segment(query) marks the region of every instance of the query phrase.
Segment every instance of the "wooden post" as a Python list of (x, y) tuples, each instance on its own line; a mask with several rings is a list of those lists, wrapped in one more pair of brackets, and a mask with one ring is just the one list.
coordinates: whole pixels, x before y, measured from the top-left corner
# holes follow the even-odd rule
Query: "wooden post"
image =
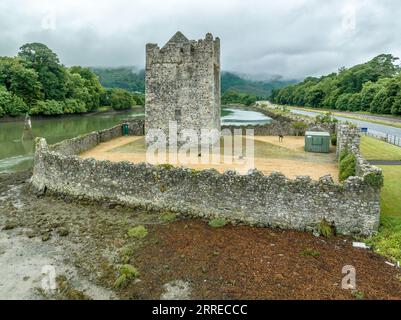
[(34, 137), (32, 130), (32, 125), (30, 116), (27, 114), (26, 113), (24, 127), (22, 136), (22, 140), (32, 140)]

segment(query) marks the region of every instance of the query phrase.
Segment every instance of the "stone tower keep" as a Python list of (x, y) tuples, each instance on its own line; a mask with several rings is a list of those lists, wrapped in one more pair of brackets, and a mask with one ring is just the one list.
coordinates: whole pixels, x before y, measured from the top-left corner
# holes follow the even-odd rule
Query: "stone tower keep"
[(215, 129), (220, 133), (220, 42), (219, 38), (214, 39), (209, 32), (205, 38), (197, 41), (187, 39), (181, 32), (177, 32), (161, 49), (155, 44), (146, 44), (146, 90), (145, 129), (147, 142), (154, 141), (151, 132), (155, 130), (161, 130), (168, 139), (169, 131), (169, 121), (177, 122), (178, 143), (183, 142), (183, 129), (193, 129), (199, 134), (201, 129)]

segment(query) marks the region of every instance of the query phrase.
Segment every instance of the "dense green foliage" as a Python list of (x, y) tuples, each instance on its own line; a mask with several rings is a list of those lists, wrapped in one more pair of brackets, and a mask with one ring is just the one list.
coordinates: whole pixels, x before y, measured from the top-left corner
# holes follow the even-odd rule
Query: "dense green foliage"
[(111, 106), (115, 110), (125, 110), (129, 109), (133, 106), (138, 105), (144, 105), (144, 95), (130, 92), (124, 89), (118, 88), (114, 88), (110, 89), (105, 89), (101, 96), (100, 101), (100, 106)]
[(354, 154), (348, 153), (347, 155), (340, 157), (339, 176), (339, 180), (341, 181), (345, 181), (348, 177), (355, 176), (356, 168), (356, 159)]
[(0, 86), (0, 116), (3, 115), (8, 114), (12, 116), (15, 116), (22, 113), (27, 112), (28, 108), (25, 102), (19, 97), (13, 93), (6, 90), (5, 87)]
[(100, 83), (107, 88), (120, 88), (125, 89), (132, 92), (138, 92), (145, 93), (145, 74), (144, 70), (137, 71), (132, 67), (106, 68), (102, 68), (92, 68), (93, 72), (98, 75)]
[(127, 109), (136, 104), (143, 104), (143, 95), (137, 95), (121, 89), (109, 92), (101, 85), (96, 74), (89, 69), (77, 66), (67, 68), (61, 64), (56, 54), (42, 43), (30, 43), (22, 46), (16, 57), (0, 57), (0, 117), (5, 115), (16, 116), (27, 113), (34, 115), (55, 115), (90, 112), (95, 110), (110, 97), (108, 106), (117, 109)]
[(276, 103), (309, 107), (316, 108), (328, 108), (347, 111), (366, 111), (374, 113), (401, 115), (401, 79), (400, 68), (396, 63), (398, 59), (389, 54), (383, 54), (378, 56), (366, 63), (355, 66), (349, 69), (341, 68), (337, 73), (333, 73), (319, 78), (309, 77), (299, 84), (289, 86), (281, 89), (273, 90), (271, 100)]
[(341, 162), (349, 153), (347, 148), (344, 148), (341, 152), (339, 156), (339, 161)]
[(335, 133), (333, 134), (331, 134), (331, 142), (332, 146), (336, 146), (337, 144), (337, 134)]
[(228, 90), (230, 91), (227, 91), (222, 95), (221, 100), (222, 105), (233, 104), (242, 104), (248, 106), (249, 106), (255, 103), (258, 99), (256, 96), (245, 93), (235, 92), (237, 91)]

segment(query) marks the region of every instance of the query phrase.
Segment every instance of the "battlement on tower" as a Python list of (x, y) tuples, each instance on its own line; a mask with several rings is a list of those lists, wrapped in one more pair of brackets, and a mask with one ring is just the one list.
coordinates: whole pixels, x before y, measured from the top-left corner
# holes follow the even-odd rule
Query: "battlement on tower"
[(173, 63), (179, 63), (188, 62), (192, 60), (201, 61), (207, 61), (211, 58), (215, 64), (220, 65), (220, 39), (218, 38), (214, 39), (212, 35), (209, 32), (204, 39), (196, 40), (189, 40), (180, 32), (178, 32), (161, 48), (156, 44), (150, 43), (146, 45), (146, 68), (150, 67), (152, 64)]

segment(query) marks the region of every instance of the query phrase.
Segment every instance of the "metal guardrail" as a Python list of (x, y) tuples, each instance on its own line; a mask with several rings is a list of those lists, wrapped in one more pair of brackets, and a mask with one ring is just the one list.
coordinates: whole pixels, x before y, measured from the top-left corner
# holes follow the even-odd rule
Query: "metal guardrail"
[(386, 134), (380, 135), (369, 132), (363, 132), (365, 135), (370, 136), (379, 140), (384, 141), (388, 143), (396, 146), (401, 147), (401, 137), (393, 135)]

